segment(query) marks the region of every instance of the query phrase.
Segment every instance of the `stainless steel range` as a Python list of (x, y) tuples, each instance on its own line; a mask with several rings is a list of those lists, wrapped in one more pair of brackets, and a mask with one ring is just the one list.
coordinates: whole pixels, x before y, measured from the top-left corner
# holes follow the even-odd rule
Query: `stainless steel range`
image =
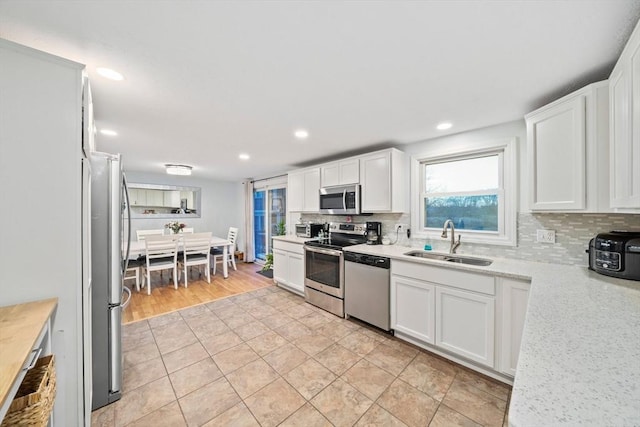
[(305, 242), (304, 248), (305, 254), (305, 300), (310, 303), (341, 317), (344, 317), (344, 257), (342, 249), (347, 246), (366, 243), (366, 224), (346, 223), (329, 223), (329, 238)]

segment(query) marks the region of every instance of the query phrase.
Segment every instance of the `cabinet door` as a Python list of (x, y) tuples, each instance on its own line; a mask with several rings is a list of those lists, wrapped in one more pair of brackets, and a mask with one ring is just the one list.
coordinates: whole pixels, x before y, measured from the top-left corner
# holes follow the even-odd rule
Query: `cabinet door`
[(580, 95), (527, 117), (527, 138), (530, 186), (530, 209), (535, 210), (571, 210), (586, 209), (586, 171), (585, 96)]
[(628, 62), (616, 68), (610, 79), (610, 186), (611, 208), (640, 208), (640, 116), (640, 77), (636, 74), (640, 73), (640, 53), (638, 48)]
[(128, 190), (129, 198), (129, 202), (131, 206), (136, 206), (138, 205), (137, 200), (137, 193), (138, 193), (137, 189), (129, 188)]
[(366, 212), (387, 211), (391, 211), (391, 155), (389, 151), (368, 156), (362, 157), (360, 161), (360, 174), (362, 211)]
[(359, 172), (359, 167), (360, 163), (359, 159), (352, 159), (339, 162), (339, 185), (354, 184), (358, 184), (360, 179)]
[(158, 207), (162, 207), (164, 204), (164, 199), (162, 191), (156, 190), (146, 190), (147, 204), (149, 206)]
[(164, 204), (162, 205), (166, 207), (179, 208), (180, 206), (180, 192), (178, 191), (164, 191), (163, 194), (164, 200)]
[(528, 282), (511, 279), (501, 278), (502, 288), (502, 323), (501, 364), (500, 371), (509, 375), (515, 376), (516, 369), (524, 325), (530, 287), (530, 283)]
[(304, 194), (304, 177), (302, 173), (297, 172), (288, 174), (287, 199), (287, 207), (289, 211), (294, 212), (299, 212), (303, 210)]
[(304, 193), (303, 212), (313, 212), (317, 213), (319, 210), (319, 200), (320, 178), (320, 168), (316, 168), (304, 172)]
[(135, 206), (146, 206), (147, 204), (146, 190), (142, 189), (133, 189), (130, 191), (132, 191), (131, 195), (133, 196), (133, 201), (131, 204)]
[(467, 292), (438, 286), (436, 290), (436, 301), (435, 305), (436, 317), (436, 345), (447, 350), (490, 367), (494, 367), (494, 318), (495, 302), (494, 298), (488, 297)]
[(399, 276), (392, 275), (391, 282), (391, 293), (390, 297), (391, 309), (391, 328), (426, 343), (434, 344), (435, 299), (434, 286), (425, 282), (415, 280)]
[(291, 288), (296, 290), (303, 294), (304, 292), (304, 255), (295, 253), (288, 253), (288, 283)]
[(276, 249), (273, 249), (273, 276), (274, 280), (278, 283), (289, 284), (288, 277), (288, 271), (289, 269), (287, 252)]
[(331, 163), (321, 167), (321, 187), (324, 187), (340, 185), (340, 163)]

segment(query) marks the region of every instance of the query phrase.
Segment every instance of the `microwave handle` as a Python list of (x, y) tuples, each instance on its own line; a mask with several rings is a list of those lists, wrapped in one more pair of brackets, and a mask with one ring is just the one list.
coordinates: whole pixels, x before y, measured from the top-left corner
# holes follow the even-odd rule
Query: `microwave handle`
[(346, 210), (347, 208), (346, 200), (347, 194), (347, 190), (345, 190), (347, 189), (343, 190), (343, 209)]

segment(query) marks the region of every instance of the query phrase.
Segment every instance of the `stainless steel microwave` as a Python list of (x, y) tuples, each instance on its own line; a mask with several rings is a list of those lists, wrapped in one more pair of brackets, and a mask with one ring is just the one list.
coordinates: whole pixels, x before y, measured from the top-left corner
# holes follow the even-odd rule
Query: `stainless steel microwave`
[(360, 214), (360, 185), (348, 185), (344, 186), (322, 187), (319, 192), (319, 199), (320, 213), (324, 214), (349, 215)]

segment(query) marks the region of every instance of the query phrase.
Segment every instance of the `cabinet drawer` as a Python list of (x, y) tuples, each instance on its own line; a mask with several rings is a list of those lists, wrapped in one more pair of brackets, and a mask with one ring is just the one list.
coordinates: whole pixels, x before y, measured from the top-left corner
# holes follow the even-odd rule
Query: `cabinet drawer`
[(295, 243), (282, 241), (278, 240), (273, 240), (273, 248), (278, 249), (289, 252), (300, 254), (304, 254), (303, 245), (301, 244)]
[(495, 280), (493, 276), (490, 276), (457, 270), (452, 268), (439, 267), (417, 263), (393, 260), (391, 264), (392, 274), (408, 277), (430, 282), (490, 295), (495, 295)]

